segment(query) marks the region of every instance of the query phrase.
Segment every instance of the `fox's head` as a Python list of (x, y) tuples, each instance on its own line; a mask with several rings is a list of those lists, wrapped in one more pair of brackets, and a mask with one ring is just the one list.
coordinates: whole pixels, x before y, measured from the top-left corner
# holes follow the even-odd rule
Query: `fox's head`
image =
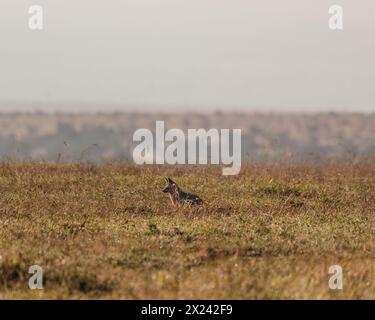
[(175, 193), (179, 191), (179, 187), (178, 186), (173, 180), (167, 177), (165, 177), (165, 181), (167, 182), (167, 186), (162, 190), (164, 193), (171, 193), (171, 194)]

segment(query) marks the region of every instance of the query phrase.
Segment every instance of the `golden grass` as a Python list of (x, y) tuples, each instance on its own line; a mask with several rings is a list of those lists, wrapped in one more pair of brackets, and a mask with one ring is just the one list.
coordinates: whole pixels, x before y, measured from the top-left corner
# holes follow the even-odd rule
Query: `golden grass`
[[(99, 166), (85, 165), (22, 163), (8, 163), (0, 164), (0, 299), (24, 298), (28, 299), (43, 298), (190, 299), (276, 299), (281, 298), (322, 299), (375, 299), (375, 218), (375, 165), (358, 166), (289, 167), (285, 166), (246, 166), (238, 176), (226, 177), (220, 175), (221, 169), (213, 167), (152, 167), (115, 164)], [(206, 209), (185, 209), (177, 211), (171, 206), (169, 198), (161, 192), (164, 175), (172, 177), (186, 190), (201, 196), (207, 202)], [(29, 290), (28, 285), (28, 267), (37, 264), (44, 268), (44, 290)], [(344, 272), (344, 290), (330, 290), (328, 286), (328, 267), (336, 264), (341, 265)]]

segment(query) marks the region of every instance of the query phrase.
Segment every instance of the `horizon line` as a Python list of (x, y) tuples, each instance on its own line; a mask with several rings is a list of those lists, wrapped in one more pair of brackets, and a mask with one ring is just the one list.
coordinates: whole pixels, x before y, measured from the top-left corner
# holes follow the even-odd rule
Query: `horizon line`
[[(0, 99), (0, 114), (116, 114), (120, 113), (125, 114), (156, 114), (160, 113), (165, 114), (185, 114), (189, 113), (196, 114), (287, 114), (295, 115), (300, 114), (374, 114), (375, 110), (364, 110), (364, 108), (356, 108), (359, 110), (353, 110), (353, 108), (344, 107), (338, 108), (327, 107), (326, 109), (314, 107), (307, 107), (303, 110), (297, 108), (270, 106), (251, 106), (247, 107), (241, 106), (216, 106), (200, 104), (201, 105), (181, 104), (177, 105), (165, 104), (143, 104), (111, 102), (107, 102), (101, 101), (97, 102), (83, 101), (65, 101), (19, 100)], [(80, 110), (77, 110), (77, 106), (81, 106)], [(61, 109), (66, 107), (66, 111)]]

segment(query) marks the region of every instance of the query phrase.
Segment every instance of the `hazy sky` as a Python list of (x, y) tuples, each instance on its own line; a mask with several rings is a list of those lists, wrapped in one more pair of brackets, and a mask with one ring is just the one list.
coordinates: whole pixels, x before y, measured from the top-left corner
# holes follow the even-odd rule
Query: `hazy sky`
[[(271, 110), (316, 111), (326, 110), (375, 111), (375, 0), (331, 0), (257, 0), (74, 0), (1, 0), (0, 9), (0, 101), (42, 101), (47, 109), (49, 102), (66, 102), (85, 103), (83, 108), (89, 109), (91, 103), (102, 106), (103, 110), (110, 110), (114, 106), (141, 106), (156, 110)], [(333, 31), (328, 28), (328, 7), (334, 3), (344, 7), (344, 31)], [(44, 9), (44, 31), (32, 31), (28, 29), (29, 5), (40, 4)], [(5, 103), (0, 103), (0, 111), (11, 108)]]

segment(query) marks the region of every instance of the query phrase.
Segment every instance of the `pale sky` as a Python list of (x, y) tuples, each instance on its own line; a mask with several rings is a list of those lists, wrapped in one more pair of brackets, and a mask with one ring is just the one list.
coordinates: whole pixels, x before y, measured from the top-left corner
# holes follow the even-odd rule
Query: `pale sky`
[[(125, 110), (136, 107), (157, 111), (205, 110), (312, 111), (375, 111), (375, 0), (313, 0), (109, 0), (0, 0), (0, 101), (42, 102), (44, 108), (66, 109), (65, 103), (82, 104), (82, 111), (98, 107), (103, 111), (110, 110), (114, 105)], [(40, 4), (44, 9), (44, 31), (32, 31), (28, 29), (29, 5)], [(328, 7), (334, 4), (342, 5), (344, 12), (344, 30), (333, 31), (328, 28)], [(9, 110), (8, 104), (0, 102), (0, 111)]]

